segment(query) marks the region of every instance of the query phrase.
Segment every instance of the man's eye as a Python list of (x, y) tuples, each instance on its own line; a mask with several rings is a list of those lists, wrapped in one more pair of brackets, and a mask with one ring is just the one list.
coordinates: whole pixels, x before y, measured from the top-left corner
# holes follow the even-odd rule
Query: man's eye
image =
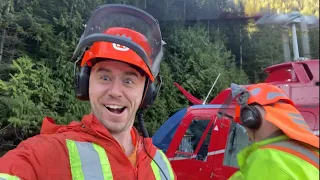
[(110, 78), (106, 75), (104, 75), (100, 78), (103, 80), (109, 80)]
[(126, 79), (125, 78), (124, 83), (128, 84), (132, 84), (134, 82), (130, 79)]

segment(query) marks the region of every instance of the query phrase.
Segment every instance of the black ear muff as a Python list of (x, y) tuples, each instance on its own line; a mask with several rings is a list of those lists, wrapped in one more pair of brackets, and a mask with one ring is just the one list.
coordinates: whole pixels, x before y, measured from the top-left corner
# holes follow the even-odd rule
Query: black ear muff
[(261, 114), (259, 110), (253, 106), (247, 105), (245, 105), (241, 107), (240, 118), (241, 123), (246, 127), (250, 129), (251, 129), (255, 130), (260, 128), (262, 122), (262, 118)]
[(160, 75), (158, 75), (156, 79), (157, 79), (157, 83), (153, 82), (148, 79), (147, 78), (145, 86), (147, 88), (144, 91), (144, 96), (142, 102), (140, 106), (140, 109), (146, 109), (150, 107), (154, 102), (159, 93), (162, 83), (162, 79)]
[(146, 109), (150, 107), (154, 102), (154, 100), (155, 100), (157, 96), (157, 92), (158, 92), (155, 84), (149, 80), (148, 79), (146, 84), (147, 90), (146, 88), (144, 98), (140, 106), (140, 109)]
[(89, 82), (91, 67), (87, 66), (81, 67), (80, 72), (77, 73), (75, 79), (75, 85), (76, 97), (81, 100), (85, 101), (89, 100)]

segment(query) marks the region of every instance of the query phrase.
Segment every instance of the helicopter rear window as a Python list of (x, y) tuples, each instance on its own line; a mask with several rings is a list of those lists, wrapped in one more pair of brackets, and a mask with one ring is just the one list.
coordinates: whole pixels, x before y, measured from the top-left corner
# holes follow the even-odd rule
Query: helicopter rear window
[[(195, 159), (205, 161), (207, 156), (209, 143), (210, 143), (211, 132), (213, 126), (208, 127), (209, 124), (210, 120), (195, 120), (194, 118), (190, 124), (189, 128), (187, 129), (186, 133), (182, 139), (181, 143), (180, 143), (178, 151), (175, 156), (176, 157), (194, 157)], [(208, 133), (205, 134), (204, 141), (201, 143), (202, 138), (207, 129), (208, 128), (210, 128), (208, 132)], [(200, 146), (197, 154), (194, 154), (196, 151), (200, 143), (202, 145)]]

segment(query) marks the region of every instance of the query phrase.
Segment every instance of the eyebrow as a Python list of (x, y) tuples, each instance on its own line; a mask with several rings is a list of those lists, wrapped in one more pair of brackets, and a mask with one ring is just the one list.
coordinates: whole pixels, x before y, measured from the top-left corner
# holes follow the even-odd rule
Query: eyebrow
[(99, 67), (96, 71), (97, 72), (106, 71), (107, 72), (111, 72), (111, 70), (103, 67)]
[(125, 75), (130, 75), (128, 76), (132, 75), (138, 77), (139, 77), (137, 73), (133, 71), (127, 71), (126, 70)]
[[(124, 74), (130, 76), (134, 76), (139, 77), (137, 73), (133, 71), (125, 71)], [(104, 67), (100, 67), (95, 71), (98, 72), (104, 72), (102, 71), (109, 72), (113, 72), (111, 70)]]

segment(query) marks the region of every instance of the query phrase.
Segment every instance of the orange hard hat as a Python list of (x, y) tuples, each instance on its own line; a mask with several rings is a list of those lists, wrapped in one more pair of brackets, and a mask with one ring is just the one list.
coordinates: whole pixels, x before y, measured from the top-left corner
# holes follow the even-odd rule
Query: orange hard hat
[[(303, 117), (299, 111), (295, 106), (291, 99), (289, 99), (282, 89), (276, 86), (271, 84), (265, 83), (259, 83), (251, 86), (245, 87), (249, 93), (249, 97), (247, 100), (247, 105), (257, 104), (261, 105), (265, 111), (265, 117), (261, 117), (270, 122), (276, 126), (284, 132), (287, 136), (291, 138), (299, 141), (304, 142), (313, 146), (319, 148), (319, 138), (315, 135), (313, 133)], [(237, 103), (234, 118), (237, 123), (241, 123), (240, 122), (241, 105)]]
[[(81, 65), (82, 66), (86, 65), (91, 66), (93, 65), (91, 60), (98, 58), (102, 58), (120, 61), (136, 66), (144, 71), (150, 79), (151, 81), (155, 81), (152, 73), (142, 58), (134, 51), (125, 46), (114, 43), (100, 41), (102, 42), (94, 42), (90, 49), (86, 51), (82, 60)], [(152, 49), (149, 44), (147, 38), (142, 34), (134, 30), (122, 27), (110, 27), (102, 33), (112, 35), (121, 36), (129, 39), (140, 46), (147, 54), (150, 66), (152, 66), (152, 62), (151, 57)]]
[[(260, 84), (256, 84), (246, 87), (246, 88), (250, 95), (248, 99), (247, 98), (247, 103), (248, 105), (253, 104), (258, 104), (262, 106), (268, 105), (276, 103), (280, 101), (290, 104), (294, 107), (294, 104), (291, 99), (289, 99), (285, 93), (281, 89), (276, 86), (266, 83), (258, 83)], [(240, 108), (241, 110), (240, 104), (236, 104), (235, 118), (236, 122), (240, 122)]]

